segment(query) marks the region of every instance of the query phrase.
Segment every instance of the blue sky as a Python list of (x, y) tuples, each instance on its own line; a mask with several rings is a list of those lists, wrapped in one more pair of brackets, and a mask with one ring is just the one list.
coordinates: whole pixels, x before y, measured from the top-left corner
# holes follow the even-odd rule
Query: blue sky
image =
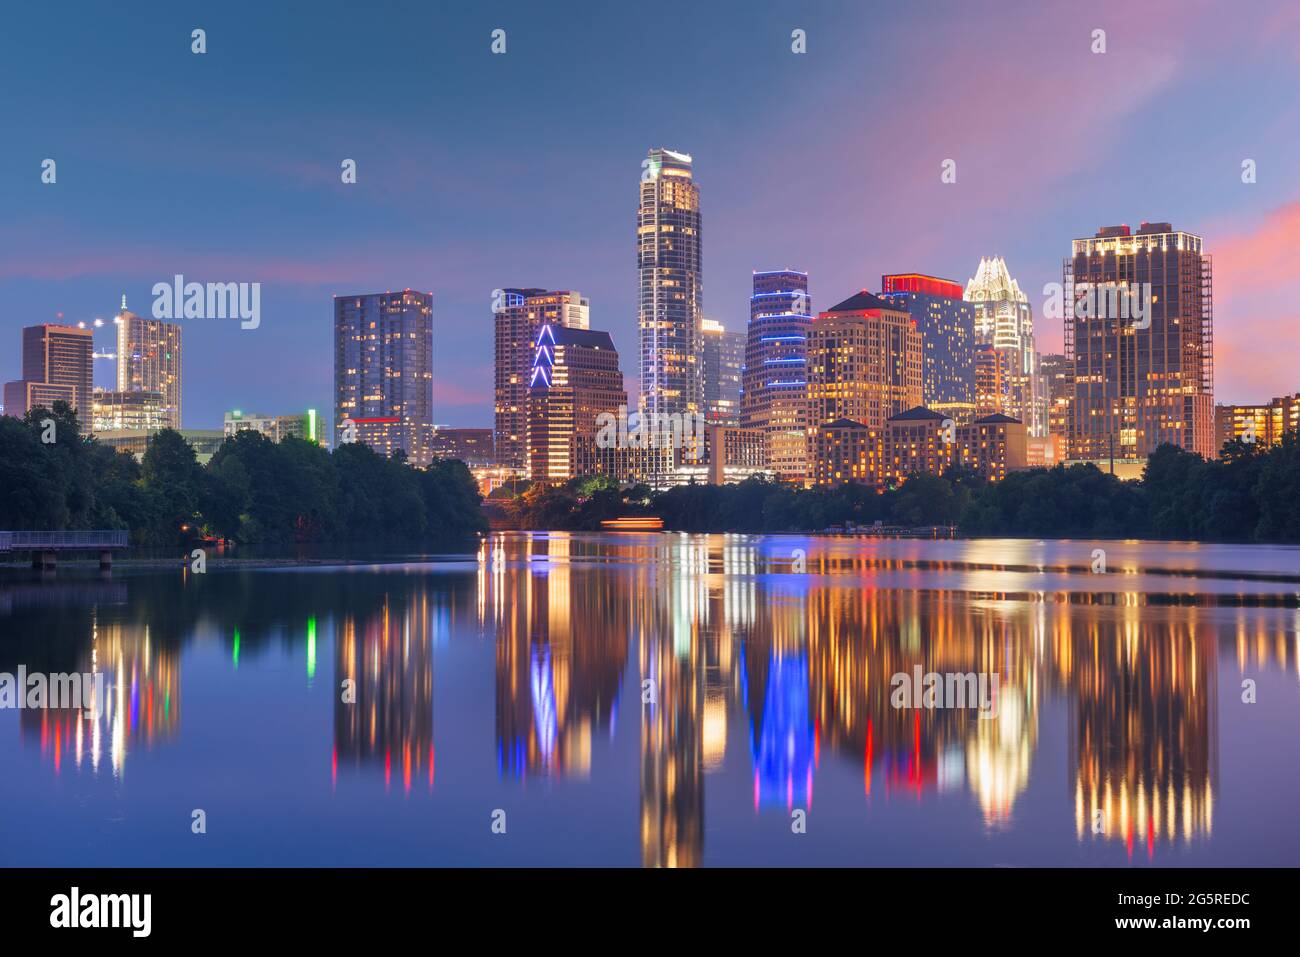
[[(332, 385), (331, 295), (413, 287), (435, 294), (435, 418), (451, 425), (491, 424), (491, 289), (515, 285), (579, 289), (591, 298), (593, 326), (611, 331), (635, 392), (636, 359), (634, 218), (640, 162), (651, 145), (692, 152), (703, 199), (705, 315), (743, 330), (752, 270), (791, 266), (809, 271), (815, 308), (824, 308), (893, 271), (922, 271), (966, 282), (982, 255), (1002, 254), (1040, 312), (1042, 284), (1057, 280), (1070, 240), (1110, 223), (1166, 220), (1204, 236), (1215, 259), (1218, 399), (1249, 402), (1300, 389), (1294, 254), (1300, 233), (1300, 23), (1293, 3), (1121, 3), (771, 3), (767, 2), (357, 4), (154, 3), (15, 6), (0, 37), (0, 298), (0, 379), (17, 378), (19, 328), (40, 321), (110, 319), (123, 292), (134, 311), (148, 312), (153, 284), (179, 273), (194, 281), (262, 282), (262, 325), (254, 331), (214, 319), (184, 323), (184, 426), (217, 428), (224, 409), (330, 410)], [(1060, 346), (1059, 322), (1037, 318), (1044, 350)], [(808, 53), (791, 54), (790, 31), (807, 30)], [(340, 183), (342, 159), (358, 161), (358, 183)], [(208, 53), (191, 54), (190, 31), (206, 29)], [(42, 159), (57, 160), (57, 184), (40, 183)], [(506, 29), (507, 54), (492, 55), (490, 32)], [(957, 183), (940, 183), (940, 165), (955, 158)], [(1240, 182), (1244, 158), (1256, 160), (1258, 182)], [(1106, 30), (1107, 52), (1091, 53), (1093, 29)], [(96, 381), (111, 382), (112, 362), (101, 362)], [(96, 346), (112, 349), (110, 323)]]

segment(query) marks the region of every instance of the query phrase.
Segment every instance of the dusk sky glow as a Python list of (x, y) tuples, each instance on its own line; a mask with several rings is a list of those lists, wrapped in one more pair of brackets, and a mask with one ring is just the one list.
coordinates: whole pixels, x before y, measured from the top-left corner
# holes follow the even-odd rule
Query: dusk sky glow
[[(591, 327), (611, 332), (632, 394), (637, 391), (635, 215), (640, 164), (650, 146), (691, 153), (703, 211), (704, 315), (743, 332), (753, 269), (806, 269), (817, 311), (894, 272), (923, 272), (967, 283), (982, 256), (1001, 255), (1033, 303), (1039, 350), (1060, 351), (1062, 322), (1042, 318), (1043, 284), (1058, 281), (1072, 241), (1108, 224), (1162, 221), (1202, 236), (1214, 259), (1215, 401), (1258, 402), (1300, 389), (1295, 255), (1300, 243), (1300, 7), (1293, 2), (903, 3), (698, 2), (553, 6), (523, 3), (278, 6), (252, 3), (12, 7), (0, 43), (0, 107), (6, 147), (0, 154), (0, 381), (19, 377), (19, 329), (38, 322), (110, 320), (121, 299), (145, 316), (157, 281), (261, 282), (261, 325), (253, 331), (215, 319), (184, 321), (184, 427), (220, 428), (222, 411), (332, 409), (332, 295), (412, 288), (434, 293), (434, 421), (457, 426), (492, 425), (492, 289), (503, 287), (575, 288), (591, 299)], [(808, 54), (791, 55), (790, 30), (807, 30)], [(192, 28), (207, 30), (208, 54), (190, 54)], [(490, 32), (507, 30), (508, 54), (490, 54)], [(339, 182), (344, 158), (358, 161), (357, 184)], [(41, 161), (58, 161), (57, 184), (41, 184)], [(1090, 52), (1090, 33), (1105, 28), (1108, 52)], [(96, 349), (114, 348), (110, 321), (96, 333)], [(941, 184), (940, 165), (956, 160), (957, 183)], [(1257, 163), (1258, 182), (1242, 184), (1242, 160)], [(98, 362), (96, 384), (112, 383), (112, 362)]]

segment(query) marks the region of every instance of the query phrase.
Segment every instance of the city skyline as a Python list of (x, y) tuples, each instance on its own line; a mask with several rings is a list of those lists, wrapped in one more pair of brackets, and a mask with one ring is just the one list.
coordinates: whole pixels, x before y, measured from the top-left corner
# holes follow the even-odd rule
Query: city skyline
[[(3, 161), (11, 214), (0, 231), (0, 285), (13, 308), (5, 332), (44, 322), (109, 320), (122, 293), (145, 316), (152, 283), (181, 273), (208, 281), (262, 281), (267, 319), (255, 332), (210, 320), (183, 321), (188, 352), (214, 361), (186, 364), (185, 426), (215, 426), (233, 404), (269, 409), (326, 408), (332, 357), (324, 301), (348, 291), (423, 288), (435, 297), (434, 420), (456, 426), (487, 425), (491, 416), (489, 298), (504, 279), (584, 290), (601, 327), (630, 358), (635, 340), (636, 278), (628, 238), (635, 216), (629, 185), (647, 148), (663, 144), (691, 153), (709, 228), (704, 316), (741, 331), (753, 269), (808, 269), (813, 300), (832, 303), (882, 274), (909, 269), (964, 280), (982, 255), (1002, 255), (1030, 298), (1040, 353), (1060, 352), (1063, 323), (1042, 318), (1042, 286), (1059, 279), (1062, 244), (1108, 223), (1161, 218), (1204, 237), (1215, 258), (1216, 400), (1248, 404), (1295, 391), (1284, 257), (1300, 230), (1296, 186), (1281, 173), (1297, 147), (1295, 131), (1258, 91), (1295, 86), (1300, 56), (1286, 41), (1295, 15), (1280, 4), (1260, 7), (1271, 29), (1244, 29), (1225, 13), (1194, 5), (1101, 8), (1025, 12), (1025, 35), (1038, 38), (988, 65), (987, 51), (1004, 42), (995, 23), (945, 3), (923, 19), (939, 64), (918, 78), (905, 111), (893, 95), (871, 89), (843, 53), (867, 39), (892, 63), (889, 38), (918, 28), (919, 13), (900, 7), (830, 13), (727, 9), (692, 11), (701, 28), (661, 56), (679, 66), (708, 48), (718, 64), (694, 94), (634, 125), (625, 116), (648, 103), (631, 61), (637, 33), (619, 10), (556, 27), (522, 6), (499, 14), (511, 40), (505, 57), (487, 52), (492, 21), (457, 12), (437, 20), (389, 12), (360, 26), (386, 35), (424, 31), (445, 57), (444, 66), (387, 65), (381, 78), (320, 79), (310, 92), (292, 81), (331, 44), (290, 44), (291, 25), (284, 14), (241, 12), (237, 32), (222, 11), (207, 19), (209, 58), (239, 57), (248, 67), (221, 92), (187, 49), (188, 21), (163, 13), (138, 30), (116, 23), (60, 26), (66, 42), (41, 62), (42, 87), (13, 109), (15, 135), (31, 148)], [(174, 79), (174, 90), (142, 92), (138, 80), (118, 74), (97, 77), (98, 114), (116, 114), (112, 125), (69, 100), (101, 42), (126, 56), (147, 51)], [(582, 70), (568, 66), (527, 87), (559, 30), (591, 52), (606, 82), (593, 94)], [(385, 156), (363, 142), (396, 127), (433, 85), (437, 133), (410, 132), (411, 150)], [(1168, 166), (1166, 130), (1182, 127), (1191, 111), (1217, 117), (1194, 162)], [(840, 159), (828, 145), (844, 139), (846, 115), (886, 120), (898, 135)], [(247, 85), (267, 89), (269, 105), (194, 119), (182, 110), (195, 93), (248, 104)], [(538, 135), (527, 162), (497, 157), (494, 132), (504, 125)], [(1014, 149), (965, 115), (995, 108), (1018, 130)], [(1062, 107), (1101, 83), (1115, 86), (1107, 111), (1070, 105), (1071, 123), (1061, 123)], [(449, 103), (431, 72), (458, 70), (471, 94), (464, 105)], [(49, 13), (24, 9), (10, 37), (46, 28)], [(504, 219), (536, 176), (551, 180), (547, 191), (529, 190), (530, 214)], [(872, 219), (902, 217), (889, 231), (860, 230), (845, 209)], [(4, 45), (12, 71), (34, 65), (31, 51)], [(808, 31), (809, 53), (792, 55), (788, 35), (794, 25)], [(39, 162), (47, 155), (59, 161), (57, 184), (41, 184)], [(1090, 52), (1090, 34), (1099, 25), (1108, 29), (1107, 53)], [(357, 184), (339, 183), (339, 163), (357, 160)], [(57, 130), (41, 118), (55, 99), (63, 113)], [(956, 183), (940, 182), (941, 162), (956, 160)], [(1241, 163), (1256, 162), (1258, 181), (1243, 184)], [(627, 362), (628, 392), (639, 394), (635, 363)], [(96, 384), (111, 386), (111, 369), (97, 362)], [(112, 347), (108, 328), (97, 333), (97, 352)], [(325, 133), (311, 133), (326, 114), (338, 117)], [(133, 148), (104, 151), (105, 134)], [(575, 151), (575, 127), (591, 140)]]

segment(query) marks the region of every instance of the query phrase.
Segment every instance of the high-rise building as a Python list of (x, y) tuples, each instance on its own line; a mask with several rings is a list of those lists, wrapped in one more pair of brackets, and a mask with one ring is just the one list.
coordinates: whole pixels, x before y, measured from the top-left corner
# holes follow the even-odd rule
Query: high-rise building
[(921, 332), (924, 354), (924, 373), (923, 388), (926, 406), (951, 418), (958, 424), (968, 424), (975, 418), (974, 306), (963, 299), (963, 287), (954, 281), (918, 274), (895, 274), (882, 276), (882, 298), (904, 305)]
[(1024, 423), (1031, 438), (1047, 435), (1047, 408), (1046, 387), (1042, 379), (1035, 343), (1032, 310), (1028, 298), (1010, 274), (1004, 259), (999, 256), (981, 259), (975, 276), (967, 284), (964, 297), (974, 308), (976, 345), (990, 345), (1005, 356), (1010, 375), (1007, 385), (1006, 408), (998, 410)]
[(654, 147), (642, 165), (637, 222), (637, 258), (640, 281), (638, 319), (640, 343), (641, 411), (651, 414), (678, 414), (704, 412), (702, 364), (702, 259), (701, 218), (698, 187), (694, 182), (690, 155)]
[(975, 407), (976, 415), (1007, 414), (1007, 410), (1018, 406), (1012, 397), (1012, 384), (1014, 369), (1013, 358), (1008, 351), (998, 349), (990, 343), (977, 345), (975, 352)]
[(813, 323), (807, 273), (793, 270), (754, 271), (742, 385), (740, 421), (743, 428), (760, 430), (767, 434), (767, 463), (774, 474), (785, 479), (802, 482), (807, 476), (807, 335)]
[(90, 434), (93, 426), (93, 332), (89, 329), (53, 324), (43, 324), (24, 328), (22, 332), (22, 378), (6, 384), (4, 390), (4, 407), (7, 415), (22, 418), (31, 408), (50, 407), (54, 401), (65, 401), (75, 409), (81, 434)]
[(178, 324), (140, 316), (128, 310), (123, 295), (121, 309), (114, 318), (117, 332), (116, 356), (117, 360), (116, 391), (120, 393), (139, 391), (160, 393), (163, 425), (175, 429), (181, 428), (181, 328)]
[(1216, 454), (1213, 393), (1212, 269), (1201, 237), (1172, 228), (1169, 223), (1142, 223), (1134, 234), (1127, 225), (1103, 227), (1095, 236), (1072, 241), (1072, 257), (1064, 261), (1066, 355), (1074, 361), (1074, 386), (1069, 454), (1073, 459), (1142, 461), (1162, 443), (1170, 443), (1211, 458)]
[(589, 327), (590, 303), (577, 291), (549, 291), (538, 288), (509, 288), (500, 291), (499, 300), (494, 303), (495, 367), (495, 457), (502, 466), (524, 471), (528, 466), (527, 446), (529, 385), (537, 337), (543, 324), (584, 330)]
[(702, 350), (704, 411), (708, 422), (723, 425), (738, 424), (742, 369), (744, 365), (745, 337), (742, 333), (728, 332), (722, 323), (705, 318), (702, 322)]
[(432, 429), (432, 293), (406, 291), (334, 297), (335, 392), (334, 423), (336, 444), (354, 440), (368, 445), (385, 457), (400, 449), (414, 465), (425, 466), (431, 459), (429, 445)]
[(883, 429), (888, 417), (922, 404), (923, 384), (923, 360), (922, 337), (908, 311), (893, 301), (879, 298), (864, 290), (819, 315), (809, 331), (807, 342), (808, 397), (811, 426), (846, 418), (875, 430)]
[(1074, 377), (1073, 362), (1063, 354), (1042, 354), (1040, 368), (1047, 387), (1048, 403), (1048, 433), (1055, 436), (1068, 436), (1069, 426), (1069, 413), (1074, 391)]
[(617, 351), (608, 332), (546, 324), (541, 327), (535, 344), (529, 394), (527, 445), (531, 477), (534, 481), (559, 484), (577, 476), (598, 474), (601, 470), (597, 453), (598, 419), (602, 414), (626, 414), (627, 397)]

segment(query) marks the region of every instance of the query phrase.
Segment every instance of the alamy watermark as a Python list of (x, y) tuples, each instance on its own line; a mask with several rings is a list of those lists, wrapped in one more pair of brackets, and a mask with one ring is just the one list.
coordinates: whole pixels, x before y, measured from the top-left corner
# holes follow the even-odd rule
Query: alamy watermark
[(997, 718), (1000, 708), (998, 673), (979, 672), (957, 673), (924, 672), (918, 663), (910, 674), (903, 672), (895, 673), (891, 679), (891, 704), (894, 708), (957, 709), (973, 708), (978, 710), (980, 718), (987, 719)]
[(183, 275), (176, 274), (172, 283), (158, 282), (152, 288), (154, 299), (152, 314), (155, 319), (215, 319), (238, 318), (242, 329), (257, 329), (260, 324), (260, 282), (198, 283), (185, 281)]
[(98, 720), (103, 714), (106, 701), (103, 672), (89, 673), (60, 673), (47, 675), (39, 672), (29, 673), (24, 665), (20, 665), (16, 674), (0, 671), (0, 709), (82, 709), (86, 718)]
[(601, 449), (620, 448), (645, 449), (686, 449), (686, 459), (697, 460), (703, 458), (705, 447), (705, 416), (701, 413), (652, 413), (628, 412), (627, 406), (619, 406), (617, 412), (602, 412), (597, 417), (596, 446)]
[(1045, 284), (1043, 288), (1045, 318), (1060, 319), (1065, 317), (1064, 304), (1067, 300), (1073, 304), (1073, 313), (1076, 318), (1086, 318), (1131, 320), (1134, 329), (1148, 329), (1151, 324), (1153, 295), (1151, 282), (1137, 283), (1075, 283), (1071, 280), (1064, 284), (1053, 282)]

